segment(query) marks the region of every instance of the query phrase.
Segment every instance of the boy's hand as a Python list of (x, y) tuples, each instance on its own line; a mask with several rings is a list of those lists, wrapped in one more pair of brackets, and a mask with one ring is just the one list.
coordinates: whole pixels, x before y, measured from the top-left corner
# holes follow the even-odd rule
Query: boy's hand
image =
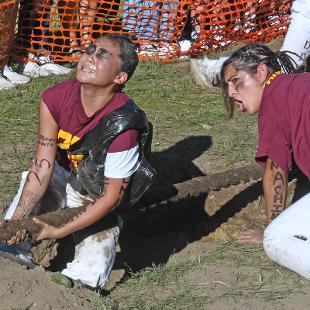
[(15, 235), (16, 236), (14, 236), (9, 240), (7, 240), (7, 242), (9, 245), (13, 245), (13, 244), (22, 242), (23, 241), (29, 236), (27, 236), (27, 232), (24, 228), (23, 230), (17, 231)]
[[(20, 229), (22, 230), (17, 231), (14, 236), (10, 239), (6, 241), (8, 245), (12, 245), (16, 243), (19, 243), (23, 241), (28, 238), (29, 238), (29, 235), (25, 229)], [(7, 223), (9, 221), (5, 219), (1, 220), (0, 221), (0, 226), (1, 226)]]
[(41, 230), (38, 235), (35, 236), (35, 240), (39, 241), (47, 239), (58, 239), (63, 237), (63, 235), (61, 233), (61, 229), (57, 227), (50, 225), (42, 221), (37, 218), (33, 218), (34, 223), (41, 226)]

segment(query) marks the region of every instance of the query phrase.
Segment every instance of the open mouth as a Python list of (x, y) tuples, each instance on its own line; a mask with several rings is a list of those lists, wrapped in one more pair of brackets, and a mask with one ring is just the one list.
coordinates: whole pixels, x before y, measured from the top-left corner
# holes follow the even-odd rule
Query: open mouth
[(242, 101), (235, 99), (234, 100), (234, 104), (240, 108), (238, 109), (242, 112), (245, 112), (246, 110), (246, 109)]
[(89, 73), (94, 73), (95, 71), (95, 69), (94, 68), (86, 67), (82, 67), (82, 71)]

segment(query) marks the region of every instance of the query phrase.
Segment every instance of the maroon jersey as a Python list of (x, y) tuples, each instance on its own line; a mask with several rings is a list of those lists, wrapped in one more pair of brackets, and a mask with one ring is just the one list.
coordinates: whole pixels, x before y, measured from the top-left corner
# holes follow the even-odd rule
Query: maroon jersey
[(284, 171), (288, 172), (291, 168), (293, 156), (296, 163), (301, 171), (310, 179), (310, 97), (310, 73), (303, 73), (299, 74), (281, 74), (274, 79), (270, 84), (265, 87), (258, 116), (259, 145), (256, 154), (256, 161), (264, 167), (268, 157), (281, 167)]
[[(79, 140), (88, 132), (96, 126), (100, 120), (116, 109), (125, 105), (129, 98), (125, 93), (115, 93), (109, 102), (91, 116), (87, 116), (82, 105), (80, 93), (81, 87), (80, 83), (75, 79), (69, 80), (50, 88), (42, 94), (42, 98), (59, 127), (58, 136), (58, 145), (61, 149), (68, 150), (70, 146)], [(108, 149), (109, 153), (125, 151), (137, 145), (138, 134), (137, 130), (129, 130), (119, 135), (114, 141), (113, 141)], [(83, 158), (83, 155), (67, 155), (73, 165), (76, 167)]]

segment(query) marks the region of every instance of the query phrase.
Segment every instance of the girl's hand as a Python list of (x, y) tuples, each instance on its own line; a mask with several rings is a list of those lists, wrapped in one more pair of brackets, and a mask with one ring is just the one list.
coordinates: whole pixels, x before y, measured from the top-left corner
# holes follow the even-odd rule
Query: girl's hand
[(238, 244), (251, 244), (249, 243), (256, 244), (261, 244), (263, 240), (263, 234), (262, 232), (258, 230), (251, 229), (249, 230), (248, 230), (239, 235), (236, 240)]
[(41, 230), (38, 235), (34, 236), (34, 239), (38, 241), (39, 241), (47, 239), (58, 239), (64, 237), (62, 234), (61, 230), (62, 229), (48, 224), (42, 221), (37, 218), (33, 218), (34, 223), (40, 226), (41, 226)]

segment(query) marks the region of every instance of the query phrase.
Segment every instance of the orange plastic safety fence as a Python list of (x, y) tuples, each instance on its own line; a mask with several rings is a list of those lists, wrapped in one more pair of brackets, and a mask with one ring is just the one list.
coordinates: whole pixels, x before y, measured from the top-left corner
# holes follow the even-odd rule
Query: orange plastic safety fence
[[(258, 0), (254, 1), (246, 0), (160, 0), (99, 0), (95, 1), (87, 0), (21, 0), (18, 24), (18, 32), (16, 40), (15, 56), (27, 59), (29, 54), (49, 56), (55, 61), (72, 61), (77, 60), (79, 55), (91, 41), (108, 32), (129, 34), (138, 45), (139, 54), (141, 59), (157, 58), (163, 61), (175, 60), (182, 55), (196, 55), (226, 48), (236, 42), (267, 42), (278, 36), (286, 33), (289, 22), (289, 17), (292, 0)], [(183, 42), (187, 42), (187, 47), (182, 46)]]
[(18, 5), (19, 1), (17, 0), (3, 1), (0, 0), (0, 69), (8, 62), (10, 56), (14, 41), (14, 31), (16, 23)]
[(207, 1), (201, 0), (196, 2), (193, 25), (198, 37), (196, 43), (191, 47), (192, 54), (197, 54), (214, 50), (221, 50), (226, 48), (236, 42), (241, 43), (268, 42), (277, 37), (286, 33), (289, 23), (290, 8), (292, 4), (292, 0), (257, 0), (253, 1), (249, 0), (223, 0)]

